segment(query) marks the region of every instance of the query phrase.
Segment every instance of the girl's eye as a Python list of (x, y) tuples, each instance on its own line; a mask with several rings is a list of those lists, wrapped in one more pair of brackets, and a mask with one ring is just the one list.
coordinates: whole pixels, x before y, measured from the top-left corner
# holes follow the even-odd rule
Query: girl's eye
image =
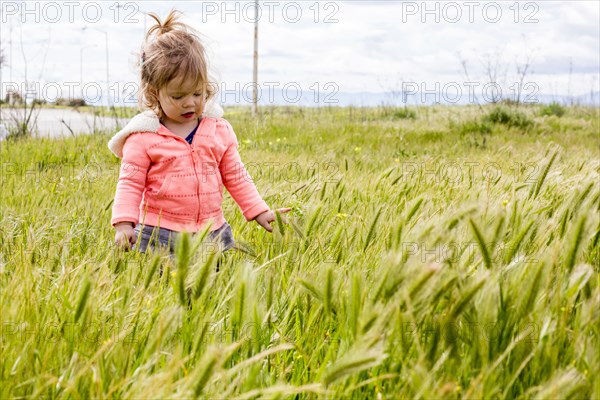
[(198, 97), (201, 96), (201, 93), (194, 93), (194, 96)]
[(182, 96), (172, 96), (173, 99), (178, 100), (182, 98)]

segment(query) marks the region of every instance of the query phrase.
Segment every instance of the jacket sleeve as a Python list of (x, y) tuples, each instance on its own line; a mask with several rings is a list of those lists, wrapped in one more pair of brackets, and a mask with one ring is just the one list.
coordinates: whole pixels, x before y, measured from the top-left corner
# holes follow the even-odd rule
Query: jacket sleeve
[(259, 193), (245, 167), (238, 152), (238, 142), (235, 134), (230, 124), (226, 121), (228, 144), (220, 163), (219, 167), (224, 186), (238, 205), (247, 221), (250, 221), (260, 214), (270, 209)]
[(133, 134), (127, 138), (123, 148), (123, 154), (113, 207), (111, 223), (113, 226), (120, 222), (132, 222), (135, 226), (139, 221), (140, 206), (146, 183), (147, 172), (150, 166), (151, 161), (146, 151), (143, 138), (143, 134)]

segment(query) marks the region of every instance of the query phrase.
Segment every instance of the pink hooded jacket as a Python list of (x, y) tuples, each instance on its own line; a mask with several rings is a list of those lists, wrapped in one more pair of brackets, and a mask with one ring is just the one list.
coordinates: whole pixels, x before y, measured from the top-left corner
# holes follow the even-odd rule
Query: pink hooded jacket
[[(122, 160), (112, 212), (112, 225), (122, 222), (140, 223), (178, 231), (198, 232), (207, 222), (212, 222), (212, 230), (218, 229), (226, 222), (221, 207), (224, 186), (241, 209), (246, 220), (250, 221), (269, 208), (258, 192), (246, 170), (237, 150), (238, 142), (232, 126), (224, 119), (205, 112), (191, 145), (162, 125), (154, 112), (146, 111), (135, 117), (109, 141), (108, 148)], [(216, 115), (222, 115), (217, 105)]]

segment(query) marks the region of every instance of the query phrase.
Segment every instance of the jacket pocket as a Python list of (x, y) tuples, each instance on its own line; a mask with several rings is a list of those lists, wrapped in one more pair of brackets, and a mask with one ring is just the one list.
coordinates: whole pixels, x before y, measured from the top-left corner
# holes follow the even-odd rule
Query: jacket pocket
[(172, 179), (171, 175), (167, 175), (164, 180), (159, 190), (155, 193), (155, 198), (159, 198), (163, 197), (168, 190), (171, 183), (171, 179)]

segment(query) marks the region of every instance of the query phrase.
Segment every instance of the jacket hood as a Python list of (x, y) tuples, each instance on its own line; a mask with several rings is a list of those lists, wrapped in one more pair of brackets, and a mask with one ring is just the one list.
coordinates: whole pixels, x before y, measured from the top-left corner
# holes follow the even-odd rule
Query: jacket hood
[[(108, 143), (108, 147), (117, 157), (122, 158), (123, 156), (123, 149), (125, 142), (129, 135), (138, 132), (158, 132), (160, 125), (159, 117), (151, 110), (147, 110), (132, 118), (126, 126), (112, 137)], [(212, 100), (206, 104), (203, 114), (203, 117), (208, 117), (219, 118), (223, 116), (223, 110), (221, 106)]]

